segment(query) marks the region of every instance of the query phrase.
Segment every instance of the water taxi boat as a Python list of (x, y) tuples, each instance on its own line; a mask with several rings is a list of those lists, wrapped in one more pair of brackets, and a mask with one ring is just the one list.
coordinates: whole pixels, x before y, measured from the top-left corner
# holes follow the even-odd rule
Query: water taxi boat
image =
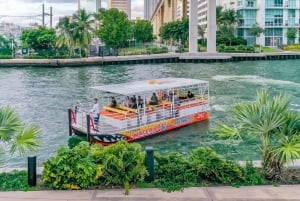
[[(116, 84), (91, 87), (99, 91), (102, 98), (99, 104), (99, 121), (95, 122), (88, 109), (81, 108), (76, 110), (76, 115), (74, 109), (69, 109), (69, 135), (82, 135), (86, 136), (88, 141), (109, 145), (117, 142), (123, 140), (130, 142), (142, 139), (194, 123), (209, 119), (209, 82), (195, 79), (177, 78), (164, 78), (152, 80), (138, 81), (122, 84)], [(133, 95), (138, 101), (135, 106), (121, 103), (128, 97), (134, 101)], [(112, 107), (107, 99), (113, 96), (118, 103)], [(153, 103), (152, 96), (156, 96), (157, 100)]]

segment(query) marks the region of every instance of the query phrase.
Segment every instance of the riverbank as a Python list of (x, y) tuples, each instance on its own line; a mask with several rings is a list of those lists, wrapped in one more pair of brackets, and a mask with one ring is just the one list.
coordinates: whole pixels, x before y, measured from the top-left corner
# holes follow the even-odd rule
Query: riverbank
[(159, 200), (186, 201), (246, 201), (279, 201), (283, 200), (288, 201), (300, 201), (300, 185), (284, 185), (279, 187), (269, 186), (258, 186), (234, 188), (235, 187), (210, 187), (188, 188), (181, 192), (166, 193), (158, 189), (131, 189), (129, 195), (125, 197), (123, 189), (101, 190), (77, 191), (41, 191), (19, 192), (0, 192), (0, 201), (19, 201), (23, 200), (44, 201), (105, 201), (109, 200), (128, 201), (128, 200), (137, 201), (143, 200), (148, 201)]
[(46, 67), (64, 67), (71, 66), (76, 67), (92, 65), (110, 65), (133, 64), (138, 64), (161, 63), (202, 63), (225, 62), (241, 61), (268, 60), (277, 60), (296, 59), (300, 59), (300, 53), (294, 52), (279, 52), (277, 53), (217, 53), (213, 54), (209, 53), (171, 53), (161, 54), (143, 55), (125, 56), (95, 57), (84, 58), (68, 59), (0, 59), (0, 67), (25, 67), (29, 66)]

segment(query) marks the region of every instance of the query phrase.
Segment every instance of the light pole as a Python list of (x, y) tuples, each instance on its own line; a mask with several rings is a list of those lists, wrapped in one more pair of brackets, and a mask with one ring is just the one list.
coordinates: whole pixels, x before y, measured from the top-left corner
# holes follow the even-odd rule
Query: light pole
[(12, 54), (12, 58), (14, 58), (14, 48), (13, 39), (11, 39), (11, 48)]

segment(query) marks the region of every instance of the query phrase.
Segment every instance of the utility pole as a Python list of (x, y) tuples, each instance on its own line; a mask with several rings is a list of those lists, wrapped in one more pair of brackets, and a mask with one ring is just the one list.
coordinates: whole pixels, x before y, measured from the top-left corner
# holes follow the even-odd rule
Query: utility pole
[(52, 11), (52, 7), (50, 7), (50, 27), (52, 30), (52, 16), (53, 18)]
[(45, 13), (44, 4), (42, 4), (42, 26), (45, 26)]

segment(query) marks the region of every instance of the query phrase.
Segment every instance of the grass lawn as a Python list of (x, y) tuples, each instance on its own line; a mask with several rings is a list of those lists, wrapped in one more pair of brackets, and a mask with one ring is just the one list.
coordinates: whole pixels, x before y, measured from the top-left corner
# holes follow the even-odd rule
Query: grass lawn
[(280, 52), (280, 50), (276, 48), (268, 47), (264, 47), (262, 48), (264, 53), (273, 53)]

